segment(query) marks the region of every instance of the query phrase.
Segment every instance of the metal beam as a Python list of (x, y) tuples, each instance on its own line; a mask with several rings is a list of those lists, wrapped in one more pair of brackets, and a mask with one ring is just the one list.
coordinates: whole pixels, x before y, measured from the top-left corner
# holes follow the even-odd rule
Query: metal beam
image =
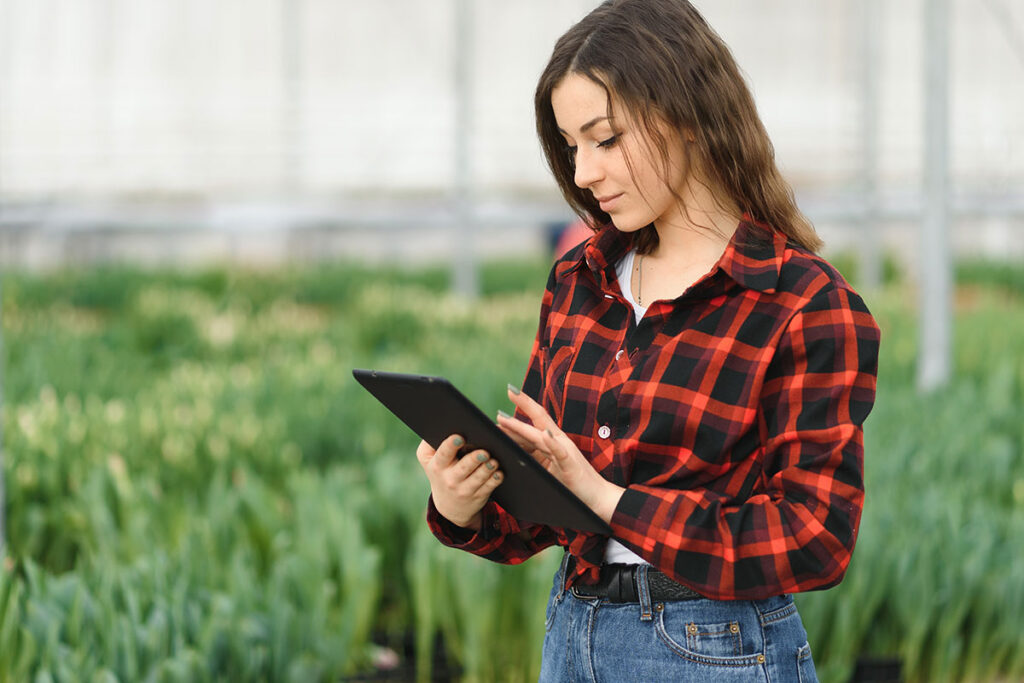
[(920, 351), (917, 381), (920, 390), (928, 391), (945, 385), (951, 377), (952, 341), (952, 267), (950, 235), (949, 113), (949, 0), (929, 0), (924, 3), (925, 19), (925, 96), (924, 203), (920, 250)]
[[(0, 103), (4, 101), (3, 85), (7, 67), (10, 41), (9, 36), (13, 11), (6, 2), (0, 2)], [(3, 420), (0, 418), (0, 559), (6, 555), (6, 504), (4, 471), (5, 459)], [(6, 353), (3, 346), (2, 284), (0, 287), (0, 416), (2, 416), (4, 405), (4, 395), (3, 388), (6, 384), (5, 367)], [(2, 174), (4, 149), (3, 144), (3, 108), (0, 104), (0, 229), (2, 228), (5, 218), (3, 182), (4, 178)]]
[(455, 189), (456, 241), (452, 249), (452, 276), (453, 288), (456, 293), (468, 298), (477, 297), (480, 289), (472, 212), (474, 199), (472, 175), (471, 143), (474, 132), (472, 109), (472, 47), (473, 27), (472, 0), (455, 0), (455, 43), (454, 66), (455, 112), (454, 125)]
[(883, 25), (878, 0), (862, 0), (859, 4), (860, 11), (861, 83), (861, 191), (863, 195), (863, 215), (861, 227), (862, 237), (859, 241), (860, 249), (860, 275), (857, 285), (867, 291), (877, 290), (882, 285), (882, 249), (879, 225), (881, 217), (878, 194), (879, 156), (879, 110), (880, 52), (879, 27)]
[(303, 55), (302, 27), (304, 15), (303, 0), (281, 0), (280, 8), (282, 13), (281, 32), (281, 127), (283, 158), (282, 171), (282, 185), (285, 195), (294, 198), (301, 188), (303, 165)]

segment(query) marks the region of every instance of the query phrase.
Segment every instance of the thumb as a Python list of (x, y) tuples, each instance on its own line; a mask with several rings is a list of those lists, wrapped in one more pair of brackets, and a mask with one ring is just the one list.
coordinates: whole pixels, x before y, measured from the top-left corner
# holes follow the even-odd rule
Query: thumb
[(416, 450), (416, 455), (419, 462), (424, 466), (432, 460), (436, 452), (434, 448), (430, 444), (425, 441), (421, 441)]

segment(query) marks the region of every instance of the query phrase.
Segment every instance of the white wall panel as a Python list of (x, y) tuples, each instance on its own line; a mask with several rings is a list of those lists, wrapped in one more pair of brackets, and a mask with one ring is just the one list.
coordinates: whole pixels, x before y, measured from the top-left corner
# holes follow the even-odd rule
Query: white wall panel
[[(0, 0), (0, 194), (8, 199), (264, 197), (291, 190), (314, 196), (383, 194), (442, 195), (455, 183), (455, 113), (454, 66), (454, 2), (441, 0)], [(697, 3), (733, 49), (753, 89), (783, 168), (801, 188), (831, 188), (855, 185), (860, 159), (860, 68), (857, 0), (702, 0)], [(593, 5), (581, 0), (477, 0), (474, 6), (471, 160), (474, 182), (482, 194), (522, 193), (554, 195), (534, 137), (532, 99), (535, 82), (557, 36)], [(1016, 0), (954, 0), (952, 105), (954, 177), (958, 187), (1011, 190), (1024, 184), (1024, 47), (1014, 41), (1024, 34), (1024, 5)], [(917, 188), (922, 168), (922, 0), (882, 2), (876, 29), (881, 37), (880, 128), (882, 189)], [(297, 73), (289, 76), (285, 16), (297, 10)]]

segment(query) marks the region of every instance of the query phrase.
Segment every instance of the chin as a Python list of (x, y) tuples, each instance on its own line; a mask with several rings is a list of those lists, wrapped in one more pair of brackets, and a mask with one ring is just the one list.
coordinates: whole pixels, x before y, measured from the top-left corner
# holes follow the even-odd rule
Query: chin
[(631, 220), (627, 218), (620, 219), (612, 216), (612, 222), (618, 231), (626, 233), (630, 233), (635, 232), (645, 227), (650, 224), (650, 221)]

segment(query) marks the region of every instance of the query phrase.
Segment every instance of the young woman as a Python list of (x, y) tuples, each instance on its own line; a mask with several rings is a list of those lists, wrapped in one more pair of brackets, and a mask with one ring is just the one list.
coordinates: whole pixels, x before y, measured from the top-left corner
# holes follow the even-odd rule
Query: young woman
[(790, 593), (831, 587), (842, 579), (854, 547), (863, 500), (863, 423), (874, 403), (879, 331), (863, 302), (835, 269), (814, 253), (821, 244), (773, 162), (773, 149), (729, 49), (686, 0), (608, 0), (560, 38), (536, 89), (537, 128), (546, 157), (568, 202), (594, 226), (595, 235), (555, 263), (542, 303), (539, 328), (522, 391), (508, 388), (517, 416), (499, 415), (498, 424), (611, 526), (612, 537), (521, 523), (488, 499), (502, 476), (486, 452), (454, 457), (463, 440), (455, 434), (435, 450), (423, 443), (416, 453), (431, 483), (428, 523), (441, 542), (500, 562), (518, 563), (553, 543), (567, 548), (549, 599), (541, 681), (707, 680), (712, 681), (815, 681), (807, 638)]

